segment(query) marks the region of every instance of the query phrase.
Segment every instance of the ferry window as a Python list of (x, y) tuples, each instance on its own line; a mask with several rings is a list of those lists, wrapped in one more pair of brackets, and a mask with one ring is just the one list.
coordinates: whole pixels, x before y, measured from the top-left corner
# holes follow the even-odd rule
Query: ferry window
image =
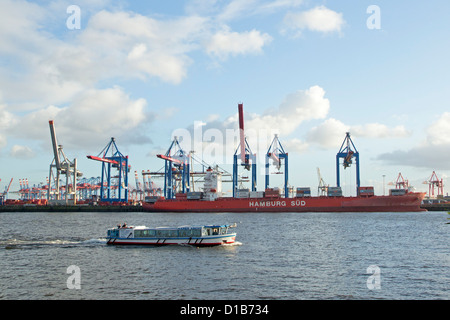
[(180, 237), (190, 237), (192, 232), (191, 233), (191, 229), (180, 229), (179, 232)]
[(192, 236), (197, 237), (203, 236), (202, 235), (202, 229), (200, 228), (195, 228), (197, 229), (192, 229)]
[(177, 237), (178, 235), (178, 230), (169, 230), (169, 235), (172, 237)]
[(142, 237), (142, 231), (140, 230), (135, 230), (134, 233), (134, 237)]
[(156, 230), (156, 236), (160, 237), (164, 237), (165, 235), (165, 230)]
[(156, 235), (162, 237), (177, 237), (178, 235), (178, 230), (169, 229), (167, 230), (157, 230)]

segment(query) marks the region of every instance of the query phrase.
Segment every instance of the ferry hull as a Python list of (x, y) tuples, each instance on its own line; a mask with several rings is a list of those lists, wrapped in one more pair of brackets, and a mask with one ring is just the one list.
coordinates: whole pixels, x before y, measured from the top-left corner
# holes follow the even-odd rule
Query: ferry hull
[(235, 198), (220, 198), (213, 201), (197, 200), (159, 200), (154, 203), (144, 203), (143, 206), (144, 211), (153, 212), (408, 212), (427, 211), (419, 207), (426, 193), (408, 193), (403, 195), (387, 196), (353, 197), (315, 197), (293, 198), (245, 198), (241, 199)]
[(159, 237), (153, 238), (107, 238), (107, 245), (147, 245), (154, 246), (177, 245), (189, 245), (201, 247), (213, 246), (217, 246), (227, 244), (233, 244), (235, 241), (236, 234), (227, 234), (227, 235), (203, 237), (179, 238), (163, 238)]

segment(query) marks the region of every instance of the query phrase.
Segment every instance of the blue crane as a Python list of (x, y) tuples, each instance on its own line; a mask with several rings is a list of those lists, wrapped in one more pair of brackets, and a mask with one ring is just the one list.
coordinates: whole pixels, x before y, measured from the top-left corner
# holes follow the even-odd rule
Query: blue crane
[(284, 188), (285, 198), (289, 198), (288, 181), (288, 155), (285, 151), (278, 138), (276, 134), (266, 154), (266, 159), (265, 170), (266, 168), (265, 177), (265, 189), (269, 188), (269, 169), (270, 165), (269, 160), (272, 159), (274, 164), (279, 171), (282, 164), (282, 159), (284, 162)]
[(356, 168), (356, 179), (357, 195), (359, 195), (360, 185), (360, 174), (359, 157), (359, 153), (356, 148), (350, 136), (348, 131), (339, 151), (336, 156), (336, 167), (337, 187), (340, 187), (340, 172), (339, 163), (341, 158), (343, 158), (343, 165), (344, 169), (350, 167), (353, 162), (352, 159), (355, 158)]
[[(97, 156), (91, 156), (89, 154), (86, 158), (102, 162), (102, 171), (100, 193), (100, 201), (126, 203), (128, 202), (128, 174), (131, 168), (128, 164), (128, 156), (124, 156), (118, 149), (113, 136), (110, 142), (105, 147)], [(116, 169), (118, 172), (114, 177), (112, 174), (112, 169)]]
[[(239, 121), (240, 139), (240, 143), (234, 154), (233, 161), (233, 197), (235, 197), (238, 186), (238, 157), (240, 157), (241, 165), (247, 170), (251, 169), (252, 175), (252, 180), (251, 178), (252, 186), (252, 191), (256, 191), (256, 184), (257, 180), (256, 169), (256, 154), (253, 154), (250, 148), (244, 133), (243, 104), (238, 104)], [(240, 154), (237, 153), (240, 149)]]
[(177, 190), (177, 180), (181, 180), (181, 192), (184, 193), (189, 192), (190, 188), (190, 165), (189, 163), (190, 155), (183, 150), (180, 145), (178, 141), (177, 137), (175, 137), (166, 153), (163, 155), (158, 153), (157, 157), (165, 160), (164, 189), (164, 195), (166, 199), (173, 199)]

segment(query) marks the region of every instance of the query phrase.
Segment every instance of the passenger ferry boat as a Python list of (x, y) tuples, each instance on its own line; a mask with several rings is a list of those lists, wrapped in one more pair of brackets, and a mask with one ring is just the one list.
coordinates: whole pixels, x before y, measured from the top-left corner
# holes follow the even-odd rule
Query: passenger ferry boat
[(144, 226), (127, 226), (126, 224), (107, 230), (107, 245), (155, 245), (159, 246), (164, 245), (177, 245), (208, 246), (214, 246), (226, 244), (230, 244), (235, 243), (236, 233), (230, 232), (230, 229), (236, 227), (236, 224), (230, 225), (215, 225), (195, 226), (163, 227), (151, 228)]

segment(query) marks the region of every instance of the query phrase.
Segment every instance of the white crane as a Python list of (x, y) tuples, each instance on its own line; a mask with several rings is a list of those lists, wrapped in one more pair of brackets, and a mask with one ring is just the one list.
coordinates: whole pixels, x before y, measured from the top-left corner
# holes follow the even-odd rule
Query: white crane
[[(47, 201), (54, 200), (65, 200), (66, 204), (69, 204), (69, 199), (72, 204), (76, 205), (76, 189), (77, 183), (76, 178), (82, 176), (81, 172), (77, 170), (77, 159), (75, 158), (72, 163), (64, 154), (62, 145), (57, 144), (56, 134), (53, 120), (49, 120), (49, 124), (54, 155), (54, 159), (50, 165), (47, 196)], [(61, 174), (66, 176), (66, 182), (64, 195), (64, 199), (62, 199), (62, 193), (60, 185), (60, 176)], [(52, 186), (54, 182), (54, 188)]]
[(326, 185), (321, 175), (320, 170), (321, 169), (317, 168), (318, 180), (319, 180), (318, 191), (318, 195), (321, 196), (326, 196), (327, 194), (328, 189), (329, 185)]

